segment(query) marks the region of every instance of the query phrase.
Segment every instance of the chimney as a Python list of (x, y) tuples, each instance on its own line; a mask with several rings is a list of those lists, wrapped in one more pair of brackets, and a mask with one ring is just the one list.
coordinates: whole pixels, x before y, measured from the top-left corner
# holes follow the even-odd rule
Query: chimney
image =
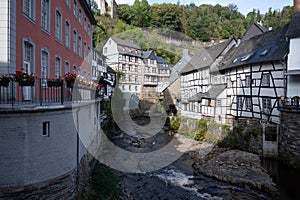
[(189, 49), (183, 49), (183, 57), (187, 56), (191, 56), (190, 55)]
[(294, 12), (300, 12), (300, 0), (294, 0)]

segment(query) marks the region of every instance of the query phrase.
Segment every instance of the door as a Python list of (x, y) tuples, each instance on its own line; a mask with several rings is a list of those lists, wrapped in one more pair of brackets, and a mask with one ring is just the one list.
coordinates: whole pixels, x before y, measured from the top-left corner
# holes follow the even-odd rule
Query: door
[[(23, 96), (23, 100), (26, 101), (30, 101), (32, 98), (32, 94), (31, 87), (29, 86), (24, 86), (22, 89)], [(24, 61), (24, 67), (23, 65), (24, 72), (28, 73), (26, 74), (31, 74), (31, 69), (30, 62)]]

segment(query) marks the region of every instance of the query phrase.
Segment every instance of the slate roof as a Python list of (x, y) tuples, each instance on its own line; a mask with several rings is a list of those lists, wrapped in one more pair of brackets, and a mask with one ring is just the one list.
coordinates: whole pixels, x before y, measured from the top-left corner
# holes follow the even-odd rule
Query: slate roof
[(183, 74), (189, 73), (190, 72), (195, 71), (202, 68), (209, 67), (225, 49), (229, 44), (232, 40), (233, 39), (229, 39), (224, 42), (211, 46), (203, 48), (200, 49), (190, 60), (181, 71), (180, 73)]
[(119, 45), (133, 48), (138, 49), (139, 49), (136, 44), (135, 44), (132, 42), (131, 42), (118, 38), (111, 37), (111, 39), (117, 43)]
[(171, 72), (170, 77), (169, 79), (171, 83), (173, 82), (179, 77), (180, 73), (180, 72), (183, 68), (188, 63), (191, 58), (191, 57), (188, 53), (184, 53), (182, 58), (171, 68)]
[(148, 51), (142, 51), (142, 56), (144, 59), (149, 58), (149, 57), (153, 51), (152, 51), (146, 50)]
[(202, 100), (202, 98), (211, 99), (216, 99), (221, 93), (222, 92), (226, 89), (226, 85), (212, 85), (210, 89), (209, 88), (208, 92), (204, 93), (198, 93), (193, 96), (190, 99), (189, 97), (189, 101), (193, 102), (197, 102)]
[(298, 11), (299, 12), (294, 12), (294, 13), (291, 20), (290, 25), (286, 34), (287, 37), (291, 38), (295, 38), (300, 37), (300, 12)]
[(288, 30), (289, 24), (283, 26), (273, 30), (269, 31), (246, 40), (241, 41), (241, 42), (238, 46), (231, 49), (225, 56), (222, 63), (220, 65), (220, 70), (230, 69), (235, 67), (252, 63), (257, 63), (275, 61), (279, 61), (284, 60), (287, 54), (289, 49), (289, 45), (287, 41), (285, 36)]
[(257, 35), (259, 35), (263, 33), (268, 31), (268, 30), (259, 24), (255, 22), (256, 23), (254, 23), (247, 29), (242, 38), (242, 40), (244, 40), (248, 39)]
[(160, 56), (156, 56), (157, 60), (158, 68), (161, 69), (170, 69), (169, 65), (166, 60), (162, 57)]

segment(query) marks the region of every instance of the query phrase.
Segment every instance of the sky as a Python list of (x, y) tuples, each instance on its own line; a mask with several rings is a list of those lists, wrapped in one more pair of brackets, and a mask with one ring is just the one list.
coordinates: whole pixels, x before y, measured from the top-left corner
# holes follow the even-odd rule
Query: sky
[[(238, 11), (245, 15), (245, 16), (254, 9), (259, 9), (262, 14), (267, 13), (269, 9), (271, 6), (273, 10), (280, 10), (285, 6), (292, 6), (293, 4), (293, 0), (180, 0), (181, 5), (182, 4), (189, 4), (193, 2), (197, 5), (206, 4), (210, 4), (212, 5), (219, 4), (223, 6), (226, 6), (230, 4), (234, 4), (238, 6)], [(162, 3), (172, 3), (176, 4), (179, 0), (148, 0), (149, 5), (150, 4), (157, 3), (161, 4)], [(116, 0), (117, 4), (122, 4), (126, 3), (130, 5), (132, 5), (134, 1), (135, 0)]]

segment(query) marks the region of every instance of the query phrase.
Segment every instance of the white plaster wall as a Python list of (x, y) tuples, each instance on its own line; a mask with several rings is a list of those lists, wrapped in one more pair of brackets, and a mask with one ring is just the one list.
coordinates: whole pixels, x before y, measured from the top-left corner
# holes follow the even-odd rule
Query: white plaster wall
[(299, 54), (300, 50), (300, 38), (296, 38), (294, 39), (290, 39), (290, 52), (288, 56), (288, 70), (300, 70), (300, 58)]

